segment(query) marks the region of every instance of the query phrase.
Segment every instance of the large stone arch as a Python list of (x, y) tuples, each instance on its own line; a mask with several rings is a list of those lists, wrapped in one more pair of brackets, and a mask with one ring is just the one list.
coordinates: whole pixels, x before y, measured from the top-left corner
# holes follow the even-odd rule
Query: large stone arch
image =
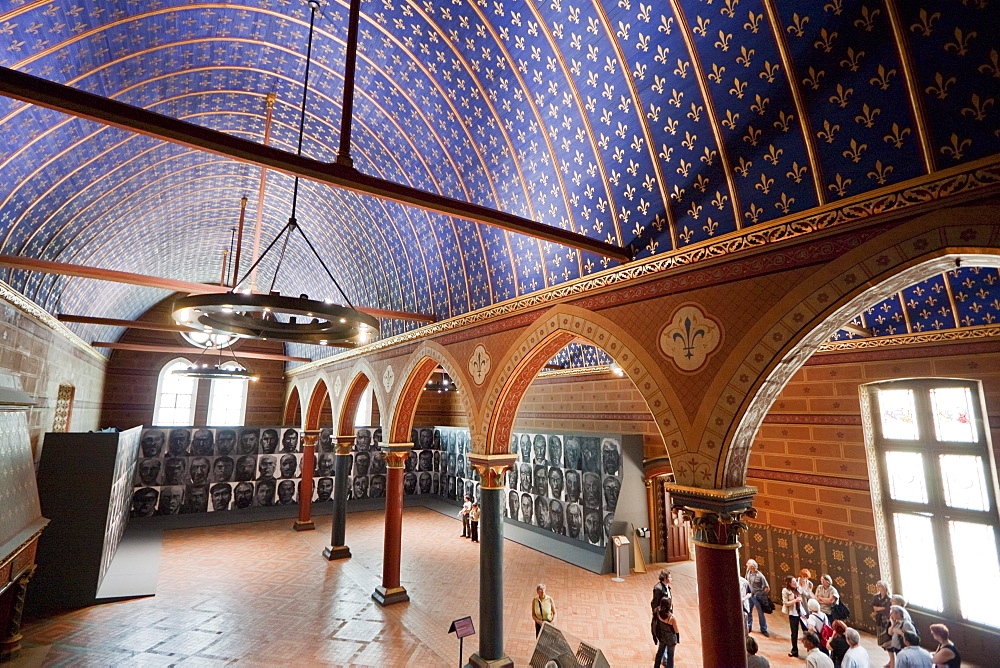
[(298, 387), (293, 385), (286, 400), (284, 409), (282, 422), (284, 426), (300, 426), (302, 421), (301, 417), (303, 413), (299, 389)]
[(334, 425), (335, 433), (342, 435), (353, 435), (354, 429), (353, 420), (361, 397), (365, 389), (371, 384), (380, 413), (384, 416), (389, 409), (388, 404), (377, 375), (366, 359), (360, 359), (352, 368), (346, 376), (350, 379), (344, 392), (339, 409), (334, 408), (334, 415), (336, 419)]
[(744, 484), (750, 447), (764, 417), (790, 378), (831, 335), (858, 313), (909, 285), (961, 265), (1000, 267), (1000, 227), (996, 210), (985, 205), (936, 211), (883, 234), (827, 264), (793, 290), (760, 318), (736, 349), (745, 352), (745, 356), (729, 360), (705, 397), (716, 402), (713, 411), (699, 411), (707, 426), (724, 418), (729, 433), (715, 436), (706, 425), (701, 446), (710, 438), (719, 438), (723, 445), (714, 481), (721, 487), (737, 487)]
[(309, 400), (304, 422), (305, 429), (310, 430), (320, 429), (321, 425), (321, 420), (325, 407), (329, 410), (332, 416), (332, 405), (330, 402), (330, 394), (325, 380), (321, 378), (315, 383)]
[(468, 420), (470, 431), (475, 429), (475, 407), (471, 390), (472, 384), (459, 364), (445, 347), (433, 341), (424, 341), (410, 356), (405, 367), (400, 374), (404, 381), (400, 383), (391, 404), (383, 414), (389, 417), (382, 422), (392, 425), (389, 433), (390, 443), (401, 443), (409, 441), (416, 409), (424, 386), (434, 369), (440, 366), (445, 369), (459, 388), (459, 400)]
[(687, 427), (687, 419), (683, 411), (675, 409), (680, 403), (659, 365), (656, 357), (646, 350), (623, 328), (606, 317), (579, 307), (563, 304), (542, 313), (511, 346), (500, 364), (487, 392), (481, 422), (481, 437), (472, 441), (473, 452), (487, 454), (501, 454), (509, 451), (510, 437), (519, 402), (537, 373), (556, 352), (574, 339), (582, 338), (600, 347), (619, 363), (642, 395), (666, 444), (667, 452), (672, 458), (686, 456), (684, 434)]

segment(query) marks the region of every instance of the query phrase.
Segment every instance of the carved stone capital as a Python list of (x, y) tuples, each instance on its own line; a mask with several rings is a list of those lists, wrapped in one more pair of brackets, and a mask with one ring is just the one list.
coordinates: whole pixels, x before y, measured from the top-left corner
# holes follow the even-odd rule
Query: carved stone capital
[(481, 488), (490, 489), (504, 488), (504, 475), (517, 460), (517, 455), (508, 454), (498, 455), (470, 454), (468, 458), (470, 463), (479, 473), (481, 480)]
[(390, 468), (402, 469), (409, 455), (409, 453), (413, 447), (413, 443), (388, 443), (380, 445), (380, 450), (384, 453), (387, 467)]
[(355, 436), (335, 436), (335, 447), (336, 455), (343, 456), (347, 456), (351, 455), (355, 441)]
[(302, 442), (303, 448), (310, 447), (315, 447), (320, 435), (320, 430), (303, 430)]
[(746, 486), (738, 488), (720, 489), (701, 489), (666, 483), (663, 488), (671, 494), (672, 509), (680, 509), (685, 519), (691, 521), (695, 543), (700, 546), (718, 549), (735, 549), (739, 547), (739, 532), (748, 528), (743, 520), (745, 516), (755, 517), (757, 512), (752, 503), (757, 491), (754, 487)]

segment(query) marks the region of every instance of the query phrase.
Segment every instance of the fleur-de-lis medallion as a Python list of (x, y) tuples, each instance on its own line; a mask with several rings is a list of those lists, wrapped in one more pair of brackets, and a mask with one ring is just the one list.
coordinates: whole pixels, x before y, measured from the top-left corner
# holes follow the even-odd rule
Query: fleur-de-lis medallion
[(468, 369), (476, 385), (481, 385), (484, 381), (491, 368), (491, 358), (483, 344), (478, 344), (468, 362)]
[(689, 373), (696, 371), (704, 365), (708, 358), (719, 346), (722, 336), (721, 326), (718, 322), (705, 314), (698, 305), (688, 304), (679, 308), (674, 314), (670, 322), (661, 331), (659, 339), (661, 351), (676, 364), (681, 371)]

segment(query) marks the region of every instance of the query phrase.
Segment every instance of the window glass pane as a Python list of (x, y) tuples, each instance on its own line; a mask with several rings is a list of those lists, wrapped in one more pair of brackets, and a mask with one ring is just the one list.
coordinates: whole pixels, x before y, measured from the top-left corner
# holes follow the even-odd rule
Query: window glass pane
[(955, 455), (947, 454), (939, 457), (944, 488), (945, 501), (948, 506), (973, 510), (987, 511), (989, 507), (989, 498), (986, 485), (982, 457), (967, 455)]
[(248, 384), (247, 380), (229, 379), (212, 380), (210, 400), (210, 408), (208, 418), (208, 424), (214, 426), (242, 426), (244, 419), (243, 409), (244, 403), (244, 397)]
[(921, 503), (928, 503), (923, 464), (923, 456), (919, 453), (890, 451), (885, 453), (887, 477), (889, 482), (890, 497), (894, 500)]
[(937, 556), (930, 518), (921, 515), (894, 513), (893, 517), (895, 526), (896, 550), (900, 574), (902, 593), (910, 604), (940, 612), (943, 608)]
[(895, 390), (878, 390), (878, 396), (883, 438), (899, 440), (917, 440), (918, 434), (915, 413), (914, 392), (908, 389), (899, 389)]
[(187, 364), (180, 361), (169, 366), (163, 373), (160, 394), (158, 398), (155, 422), (159, 425), (166, 426), (184, 426), (189, 424), (191, 420), (191, 409), (196, 388), (196, 379), (183, 376), (175, 375), (173, 371), (187, 368)]
[(946, 387), (930, 389), (930, 396), (937, 440), (941, 441), (962, 442), (978, 442), (978, 437), (973, 414), (971, 390), (967, 387)]
[(988, 525), (953, 521), (948, 523), (958, 588), (960, 610), (963, 617), (972, 621), (1000, 628), (1000, 615), (997, 614), (996, 603), (1000, 598), (1000, 564), (998, 558), (994, 528)]

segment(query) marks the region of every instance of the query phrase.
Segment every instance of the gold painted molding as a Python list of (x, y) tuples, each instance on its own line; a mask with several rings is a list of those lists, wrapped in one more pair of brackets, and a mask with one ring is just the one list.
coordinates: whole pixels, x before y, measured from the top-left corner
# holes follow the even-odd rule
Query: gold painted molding
[(799, 238), (814, 232), (830, 229), (890, 212), (904, 215), (906, 209), (946, 199), (953, 194), (1000, 185), (1000, 154), (998, 154), (895, 184), (739, 230), (711, 239), (606, 270), (431, 324), (326, 358), (305, 364), (286, 372), (287, 376), (294, 376), (345, 360), (383, 350), (443, 333), (477, 325), (487, 321), (609, 289), (617, 289), (626, 283), (657, 278), (659, 274), (713, 260), (717, 260)]
[(979, 326), (957, 329), (939, 330), (914, 334), (904, 334), (881, 337), (854, 339), (828, 342), (821, 345), (816, 354), (875, 349), (889, 347), (922, 345), (982, 339), (1000, 338), (1000, 325), (981, 325)]

